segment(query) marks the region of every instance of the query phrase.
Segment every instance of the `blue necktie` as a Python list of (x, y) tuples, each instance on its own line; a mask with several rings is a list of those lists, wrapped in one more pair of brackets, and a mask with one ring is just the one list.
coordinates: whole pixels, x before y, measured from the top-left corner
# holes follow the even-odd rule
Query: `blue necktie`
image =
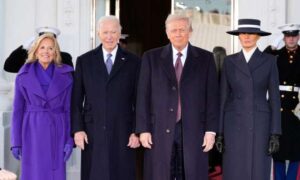
[(107, 54), (107, 57), (106, 62), (105, 62), (108, 74), (110, 74), (112, 67), (113, 63), (112, 62), (111, 56), (112, 58), (112, 54)]

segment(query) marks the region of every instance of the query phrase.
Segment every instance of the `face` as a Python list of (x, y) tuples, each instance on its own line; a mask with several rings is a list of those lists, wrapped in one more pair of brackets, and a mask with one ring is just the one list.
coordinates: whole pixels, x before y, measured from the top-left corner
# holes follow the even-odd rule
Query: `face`
[(254, 46), (255, 48), (258, 40), (259, 40), (260, 36), (257, 34), (241, 33), (239, 35), (239, 39), (242, 47), (247, 51), (248, 51), (254, 48)]
[(188, 44), (190, 36), (191, 36), (191, 32), (190, 28), (188, 24), (189, 23), (184, 20), (176, 20), (169, 22), (166, 27), (166, 30), (167, 36), (173, 46), (179, 51), (180, 51)]
[(53, 62), (54, 59), (56, 55), (55, 50), (54, 44), (53, 40), (49, 38), (44, 38), (40, 43), (37, 49), (35, 54), (40, 64), (45, 68), (47, 68), (50, 63)]
[(291, 49), (292, 50), (296, 48), (298, 44), (299, 39), (299, 35), (295, 36), (289, 36), (285, 35), (284, 37), (284, 41), (287, 49)]
[(113, 21), (105, 21), (103, 22), (102, 22), (100, 30), (98, 32), (98, 36), (101, 42), (103, 47), (106, 51), (110, 52), (116, 47), (121, 35), (120, 31), (120, 27), (118, 23)]

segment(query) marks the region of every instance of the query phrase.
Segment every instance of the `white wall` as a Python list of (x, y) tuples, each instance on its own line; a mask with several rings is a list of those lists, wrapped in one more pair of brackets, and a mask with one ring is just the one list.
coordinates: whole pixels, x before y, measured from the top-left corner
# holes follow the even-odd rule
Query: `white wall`
[(300, 23), (300, 14), (299, 10), (300, 6), (300, 1), (298, 0), (287, 0), (287, 17), (286, 22), (289, 23)]
[[(235, 19), (235, 28), (237, 25), (237, 20), (241, 18), (253, 18), (261, 20), (261, 29), (268, 32), (274, 33), (270, 36), (261, 38), (258, 43), (258, 47), (262, 50), (268, 45), (269, 45), (276, 36), (280, 33), (277, 27), (285, 23), (286, 21), (286, 0), (252, 0), (250, 1), (238, 1), (237, 19)], [(299, 1), (297, 0), (289, 0), (292, 1)], [(236, 43), (238, 42), (237, 40)]]
[[(1, 43), (2, 42), (4, 41), (4, 28), (0, 28), (0, 64), (1, 66), (1, 59), (5, 58), (4, 57), (3, 51), (4, 49), (4, 43)], [(4, 12), (3, 14), (4, 10), (4, 0), (0, 0), (0, 27), (4, 27)], [(1, 69), (0, 72), (2, 72)]]

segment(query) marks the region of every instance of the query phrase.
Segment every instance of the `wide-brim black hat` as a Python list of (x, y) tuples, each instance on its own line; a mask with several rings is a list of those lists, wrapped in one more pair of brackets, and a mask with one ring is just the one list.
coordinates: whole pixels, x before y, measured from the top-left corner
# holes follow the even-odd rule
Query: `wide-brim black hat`
[(246, 33), (257, 34), (261, 36), (267, 36), (272, 34), (270, 32), (262, 31), (260, 28), (260, 20), (254, 19), (239, 19), (238, 22), (238, 28), (237, 30), (227, 31), (228, 34), (235, 35), (239, 35), (241, 33)]

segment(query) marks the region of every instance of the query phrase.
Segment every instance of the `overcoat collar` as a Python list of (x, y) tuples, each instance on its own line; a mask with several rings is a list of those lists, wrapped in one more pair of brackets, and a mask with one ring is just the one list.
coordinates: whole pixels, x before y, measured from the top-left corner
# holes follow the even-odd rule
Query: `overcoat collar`
[(262, 58), (262, 52), (257, 48), (251, 57), (248, 63), (246, 61), (243, 52), (241, 51), (237, 54), (237, 58), (233, 59), (233, 64), (235, 64), (238, 68), (239, 69), (248, 76), (250, 77), (251, 76), (251, 72), (253, 71), (263, 63), (265, 62)]
[(19, 75), (20, 77), (23, 76), (21, 84), (27, 89), (38, 96), (47, 101), (48, 101), (54, 98), (62, 92), (68, 87), (70, 86), (72, 82), (72, 78), (70, 74), (69, 73), (73, 71), (73, 68), (69, 66), (65, 65), (59, 66), (55, 65), (54, 70), (53, 77), (49, 85), (49, 87), (47, 93), (45, 94), (41, 87), (40, 83), (35, 73), (34, 67), (35, 63), (39, 62), (35, 62), (33, 63), (29, 63), (24, 65), (24, 67), (20, 70)]
[[(173, 63), (172, 46), (171, 44), (167, 44), (163, 49), (160, 56), (163, 69), (167, 76), (173, 83), (177, 83), (175, 69)], [(195, 60), (199, 55), (192, 45), (188, 44), (187, 58), (185, 64), (184, 64), (180, 82), (182, 83), (183, 82), (191, 75), (192, 75), (196, 67), (196, 62)]]
[(112, 67), (110, 74), (107, 73), (107, 70), (104, 61), (103, 54), (102, 45), (99, 45), (98, 47), (94, 49), (94, 56), (93, 61), (94, 67), (99, 71), (97, 72), (102, 72), (102, 75), (109, 81), (116, 75), (127, 60), (127, 52), (125, 51), (119, 46), (117, 51), (115, 61)]
[(257, 48), (255, 52), (253, 54), (248, 63), (251, 73), (252, 72), (260, 66), (266, 62), (263, 58), (262, 53), (262, 52)]

